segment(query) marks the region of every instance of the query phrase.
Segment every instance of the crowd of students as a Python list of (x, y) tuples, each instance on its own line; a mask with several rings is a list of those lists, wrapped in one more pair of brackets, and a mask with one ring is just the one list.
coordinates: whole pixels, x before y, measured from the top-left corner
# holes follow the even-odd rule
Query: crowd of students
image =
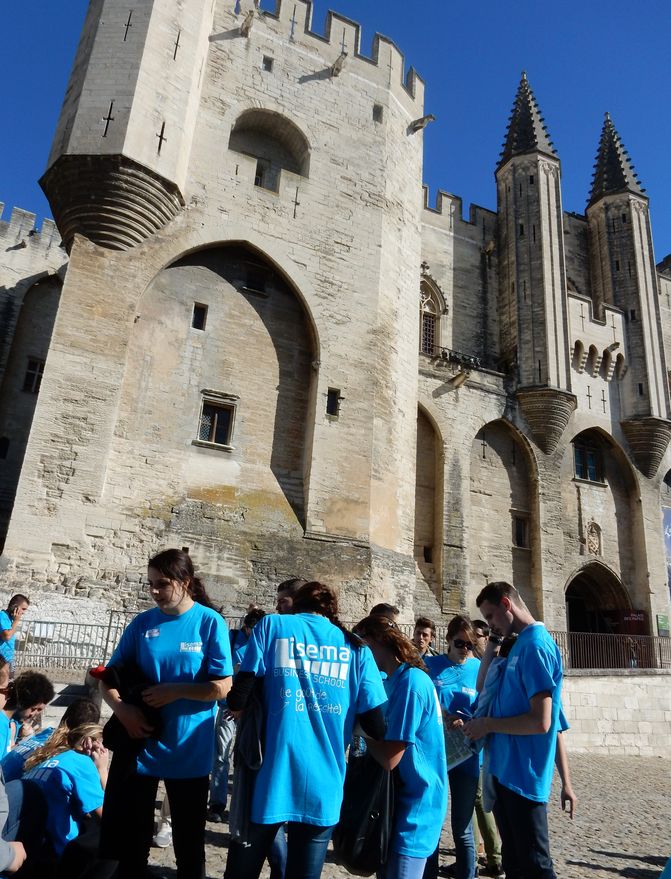
[[(348, 758), (364, 750), (396, 777), (393, 823), (388, 853), (377, 874), (380, 879), (435, 879), (440, 873), (462, 879), (483, 875), (523, 879), (554, 879), (549, 850), (546, 807), (555, 759), (562, 779), (561, 803), (572, 815), (575, 804), (561, 732), (566, 726), (561, 709), (561, 660), (555, 643), (509, 583), (490, 583), (476, 599), (484, 621), (456, 615), (447, 628), (447, 653), (434, 651), (434, 622), (420, 616), (411, 641), (402, 634), (393, 605), (379, 604), (349, 632), (339, 621), (336, 593), (325, 584), (295, 579), (279, 584), (275, 614), (252, 607), (233, 631), (212, 604), (187, 552), (171, 548), (149, 560), (147, 585), (156, 606), (132, 619), (106, 667), (93, 671), (112, 716), (102, 733), (97, 705), (83, 699), (68, 708), (59, 727), (37, 732), (30, 723), (54, 695), (50, 682), (38, 672), (24, 672), (9, 684), (10, 660), (0, 655), (0, 766), (5, 778), (0, 795), (0, 875), (145, 879), (155, 823), (155, 801), (161, 780), (168, 796), (162, 812), (162, 839), (174, 845), (178, 879), (205, 879), (205, 823), (226, 821), (231, 751), (235, 747), (233, 789), (228, 815), (231, 833), (224, 879), (258, 878), (268, 857), (273, 879), (318, 879), (340, 813)], [(448, 813), (456, 852), (455, 864), (439, 865), (439, 839)], [(447, 765), (445, 730), (472, 744), (456, 764)], [(0, 646), (13, 648), (17, 612), (10, 604), (5, 618), (0, 614)], [(484, 850), (479, 864), (475, 827), (480, 828)], [(28, 599), (18, 595), (18, 607), (28, 608)]]

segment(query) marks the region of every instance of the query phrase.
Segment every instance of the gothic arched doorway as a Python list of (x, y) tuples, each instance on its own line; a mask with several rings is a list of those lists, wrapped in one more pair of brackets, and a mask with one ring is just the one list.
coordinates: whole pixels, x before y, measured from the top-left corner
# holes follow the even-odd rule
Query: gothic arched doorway
[(582, 569), (571, 579), (565, 594), (568, 631), (609, 634), (623, 634), (627, 632), (625, 617), (631, 614), (632, 607), (629, 595), (617, 576), (605, 566), (597, 563), (589, 565)]

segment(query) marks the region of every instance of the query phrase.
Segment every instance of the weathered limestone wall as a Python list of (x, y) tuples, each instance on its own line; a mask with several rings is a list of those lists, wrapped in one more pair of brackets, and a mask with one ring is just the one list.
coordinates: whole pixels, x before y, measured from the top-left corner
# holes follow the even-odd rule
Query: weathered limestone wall
[(568, 751), (608, 755), (655, 756), (668, 758), (671, 747), (671, 672), (644, 672), (624, 670), (620, 672), (579, 671), (566, 673), (562, 693), (563, 706), (571, 729), (565, 734)]

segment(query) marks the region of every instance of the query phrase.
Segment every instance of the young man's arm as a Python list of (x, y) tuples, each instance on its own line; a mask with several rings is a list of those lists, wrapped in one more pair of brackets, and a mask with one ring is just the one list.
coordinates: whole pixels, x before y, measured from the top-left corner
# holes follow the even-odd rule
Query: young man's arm
[(568, 757), (562, 733), (558, 731), (557, 738), (555, 761), (556, 767), (562, 783), (562, 787), (560, 793), (560, 799), (562, 811), (566, 811), (571, 819), (573, 819), (577, 803), (577, 797), (572, 788)]
[(463, 731), (470, 740), (480, 739), (490, 733), (499, 733), (513, 735), (528, 735), (545, 734), (550, 730), (552, 722), (552, 697), (550, 692), (544, 691), (534, 695), (529, 701), (529, 711), (519, 715), (508, 717), (493, 717), (487, 716), (475, 718), (464, 725)]

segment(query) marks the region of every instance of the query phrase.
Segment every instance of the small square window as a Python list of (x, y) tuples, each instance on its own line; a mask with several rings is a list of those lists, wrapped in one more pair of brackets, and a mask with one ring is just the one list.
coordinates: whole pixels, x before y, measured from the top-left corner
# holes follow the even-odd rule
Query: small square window
[(22, 388), (22, 390), (29, 393), (38, 394), (39, 392), (44, 371), (45, 361), (33, 358), (29, 358)]
[(204, 330), (206, 325), (208, 306), (198, 303), (194, 303), (192, 318), (192, 328), (199, 330)]
[(632, 321), (636, 321), (637, 319), (637, 314), (635, 309), (631, 309), (629, 313), (630, 320)]
[(523, 516), (516, 515), (513, 517), (514, 535), (514, 546), (522, 548), (528, 548), (529, 544), (528, 535), (528, 519)]
[(235, 405), (213, 402), (208, 400), (204, 400), (201, 412), (198, 434), (198, 441), (224, 446), (231, 446), (235, 409)]
[(270, 56), (264, 55), (262, 62), (262, 69), (267, 72), (272, 72), (274, 63), (274, 59)]
[(326, 414), (331, 417), (336, 418), (339, 416), (341, 398), (339, 389), (329, 388), (327, 393)]
[(535, 179), (534, 175), (530, 175), (529, 178), (529, 183), (532, 185), (536, 184), (535, 183)]
[(525, 232), (524, 225), (525, 224), (521, 223), (519, 225), (519, 237), (521, 238), (525, 236)]
[(382, 123), (384, 119), (384, 110), (383, 106), (378, 104), (373, 104), (373, 121), (377, 123)]

